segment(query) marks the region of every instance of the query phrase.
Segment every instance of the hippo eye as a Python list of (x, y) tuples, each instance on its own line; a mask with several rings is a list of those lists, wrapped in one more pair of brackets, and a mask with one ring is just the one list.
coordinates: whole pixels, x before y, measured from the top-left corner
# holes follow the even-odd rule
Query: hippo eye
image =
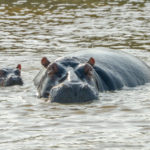
[(77, 71), (75, 71), (79, 78), (83, 79), (88, 76), (89, 78), (92, 74), (92, 66), (88, 64), (83, 64), (85, 65), (81, 65), (75, 70)]
[(54, 76), (58, 78), (56, 79), (63, 80), (61, 79), (65, 78), (66, 71), (62, 65), (60, 64), (54, 63), (50, 65), (49, 65), (47, 69), (47, 72), (50, 77), (54, 77)]
[(59, 82), (63, 82), (67, 77), (68, 73), (66, 73), (64, 74), (59, 76)]
[(47, 73), (51, 76), (57, 73), (58, 71), (58, 67), (56, 63), (52, 63), (54, 64), (50, 64), (47, 68)]
[(66, 70), (61, 66), (58, 66), (58, 72), (56, 74), (60, 81), (64, 80), (66, 78), (67, 74)]

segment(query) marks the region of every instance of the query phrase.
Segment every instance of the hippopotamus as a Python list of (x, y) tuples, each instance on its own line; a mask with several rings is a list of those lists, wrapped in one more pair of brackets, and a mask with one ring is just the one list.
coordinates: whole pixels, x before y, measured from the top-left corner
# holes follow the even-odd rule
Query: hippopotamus
[(21, 64), (18, 64), (16, 68), (4, 68), (0, 69), (0, 86), (8, 86), (19, 85), (23, 85), (23, 81), (21, 77)]
[(126, 53), (118, 50), (105, 49), (104, 48), (100, 49), (97, 49), (81, 51), (59, 58), (54, 61), (50, 62), (46, 56), (41, 59), (41, 63), (43, 67), (34, 79), (34, 83), (37, 88), (38, 93), (38, 97), (49, 98), (51, 102), (66, 103), (79, 103), (88, 102), (93, 100), (98, 99), (99, 93), (102, 92), (109, 91), (120, 90), (124, 87), (133, 87), (144, 84), (150, 81), (150, 68), (142, 61), (137, 58)]

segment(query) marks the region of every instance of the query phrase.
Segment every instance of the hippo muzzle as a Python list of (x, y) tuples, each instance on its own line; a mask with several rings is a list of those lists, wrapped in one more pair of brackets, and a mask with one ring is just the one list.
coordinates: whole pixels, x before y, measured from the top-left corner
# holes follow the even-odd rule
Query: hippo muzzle
[(97, 99), (98, 97), (98, 92), (95, 91), (92, 86), (88, 85), (89, 84), (77, 83), (65, 83), (63, 84), (59, 84), (61, 85), (52, 88), (50, 92), (50, 98), (51, 102), (68, 103), (81, 103), (90, 101), (94, 99)]
[(19, 85), (23, 85), (23, 81), (22, 81), (21, 77), (17, 76), (13, 76), (15, 75), (8, 77), (5, 81), (5, 86)]

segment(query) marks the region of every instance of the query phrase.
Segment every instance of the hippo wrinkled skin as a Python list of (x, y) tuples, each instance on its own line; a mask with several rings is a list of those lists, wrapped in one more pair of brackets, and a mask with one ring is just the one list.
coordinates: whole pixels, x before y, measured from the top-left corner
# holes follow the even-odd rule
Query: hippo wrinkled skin
[(88, 50), (81, 52), (79, 52), (57, 59), (53, 62), (51, 62), (45, 57), (42, 58), (41, 63), (44, 67), (37, 75), (34, 80), (34, 83), (37, 88), (39, 97), (50, 98), (51, 102), (68, 103), (73, 103), (86, 102), (91, 101), (98, 98), (99, 92), (107, 91), (120, 90), (125, 86), (130, 87), (134, 87), (138, 85), (142, 85), (150, 81), (150, 68), (146, 64), (135, 57), (125, 53), (116, 50), (104, 49), (105, 48), (97, 50)]
[(20, 64), (15, 68), (4, 68), (0, 69), (0, 86), (8, 86), (19, 85), (23, 85), (23, 82), (21, 76), (21, 66)]

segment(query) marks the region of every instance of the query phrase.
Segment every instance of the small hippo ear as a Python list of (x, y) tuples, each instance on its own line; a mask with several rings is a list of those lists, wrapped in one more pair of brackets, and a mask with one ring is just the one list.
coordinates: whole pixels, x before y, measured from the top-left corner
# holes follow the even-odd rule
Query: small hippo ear
[(91, 57), (88, 61), (87, 63), (88, 63), (92, 66), (94, 66), (95, 62), (95, 59)]
[(47, 67), (50, 63), (50, 61), (45, 57), (44, 56), (41, 60), (41, 63), (46, 69)]
[(20, 70), (21, 70), (21, 64), (18, 64), (16, 68)]

